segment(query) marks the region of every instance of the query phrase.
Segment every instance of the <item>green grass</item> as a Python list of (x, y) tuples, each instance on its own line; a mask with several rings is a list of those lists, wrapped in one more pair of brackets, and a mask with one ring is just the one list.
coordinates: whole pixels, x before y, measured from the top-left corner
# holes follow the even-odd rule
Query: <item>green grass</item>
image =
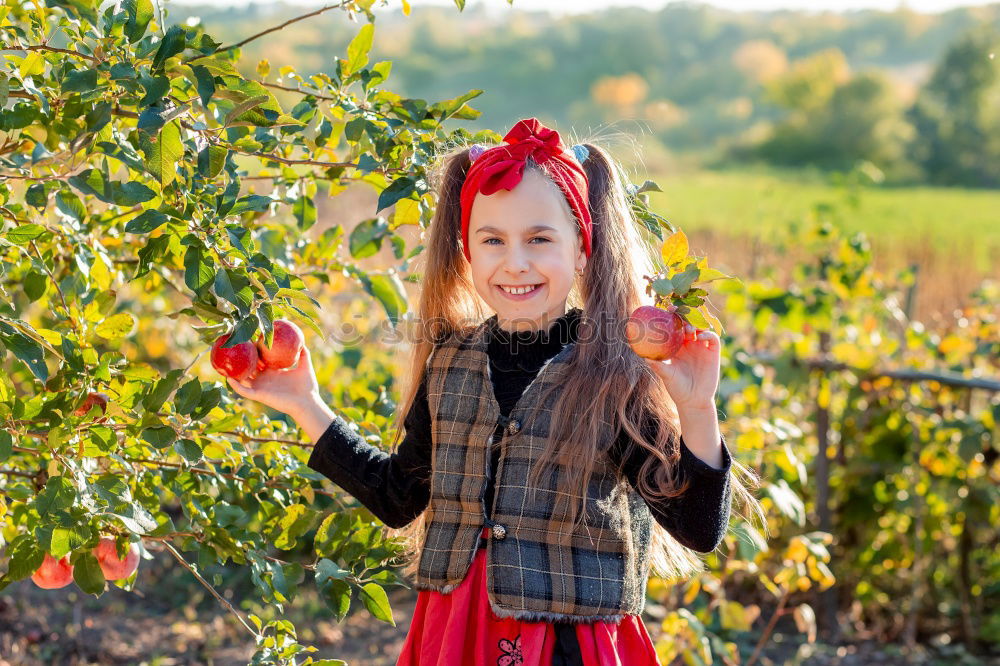
[(860, 190), (859, 207), (855, 210), (845, 205), (847, 199), (845, 190), (823, 182), (823, 177), (813, 173), (742, 170), (727, 171), (694, 171), (650, 175), (664, 192), (650, 192), (650, 204), (653, 209), (683, 229), (711, 229), (715, 231), (766, 236), (787, 228), (790, 223), (805, 221), (816, 203), (823, 201), (838, 205), (840, 223), (847, 232), (864, 231), (871, 238), (881, 237), (908, 245), (929, 243), (939, 250), (966, 250), (978, 271), (988, 272), (1000, 249), (1000, 190), (974, 190), (954, 188), (918, 187), (897, 188), (865, 187)]

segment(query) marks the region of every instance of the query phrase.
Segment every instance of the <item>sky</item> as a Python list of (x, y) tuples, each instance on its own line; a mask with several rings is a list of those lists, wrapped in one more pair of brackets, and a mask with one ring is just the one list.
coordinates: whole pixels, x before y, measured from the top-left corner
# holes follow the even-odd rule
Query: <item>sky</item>
[[(902, 5), (919, 12), (934, 13), (962, 6), (994, 4), (997, 0), (772, 0), (698, 0), (703, 3), (731, 10), (762, 10), (789, 9), (815, 11), (847, 11), (861, 9), (895, 10)], [(655, 10), (669, 4), (668, 0), (514, 0), (513, 9), (546, 10), (561, 14), (590, 12), (612, 7), (637, 6)], [(506, 0), (467, 0), (467, 9), (478, 4), (484, 4), (493, 11), (512, 10)], [(416, 9), (422, 6), (455, 6), (453, 0), (410, 0), (410, 4)], [(401, 12), (401, 0), (389, 0), (387, 7), (379, 7), (382, 2), (376, 3), (375, 11)], [(288, 4), (317, 5), (328, 4), (330, 0), (285, 0)], [(262, 2), (262, 0), (214, 0), (213, 4), (246, 5), (253, 1)], [(171, 4), (205, 3), (205, 0), (167, 0)]]

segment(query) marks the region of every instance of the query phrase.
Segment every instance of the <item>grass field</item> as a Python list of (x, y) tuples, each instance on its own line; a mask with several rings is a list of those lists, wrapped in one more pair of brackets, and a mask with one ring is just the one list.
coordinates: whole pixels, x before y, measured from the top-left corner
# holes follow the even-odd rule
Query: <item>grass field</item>
[(778, 275), (790, 276), (792, 264), (803, 258), (799, 252), (782, 253), (775, 250), (775, 242), (792, 225), (806, 226), (819, 202), (834, 206), (831, 221), (848, 233), (863, 231), (871, 243), (874, 267), (889, 281), (906, 266), (915, 265), (918, 271), (913, 317), (924, 320), (950, 314), (955, 307), (967, 302), (969, 294), (986, 278), (1000, 279), (1000, 191), (923, 187), (899, 188), (865, 186), (858, 190), (854, 208), (847, 189), (830, 184), (829, 179), (816, 173), (742, 170), (721, 171), (679, 170), (649, 175), (664, 191), (650, 193), (650, 206), (688, 234), (694, 255), (708, 255), (710, 264), (739, 277), (760, 278), (762, 267), (775, 268)]
[[(736, 170), (732, 171), (701, 171), (655, 174), (651, 177), (663, 189), (663, 193), (651, 192), (650, 201), (655, 210), (686, 230), (711, 230), (718, 233), (750, 234), (768, 238), (791, 222), (804, 220), (817, 202), (829, 202), (836, 205), (847, 203), (847, 190), (823, 182), (822, 176), (808, 173)], [(849, 231), (864, 231), (874, 241), (883, 240), (900, 249), (906, 246), (927, 244), (946, 252), (959, 251), (980, 272), (996, 271), (1000, 257), (1000, 190), (977, 190), (925, 187), (895, 188), (865, 187), (860, 190), (856, 211), (847, 206), (840, 208), (843, 228)]]

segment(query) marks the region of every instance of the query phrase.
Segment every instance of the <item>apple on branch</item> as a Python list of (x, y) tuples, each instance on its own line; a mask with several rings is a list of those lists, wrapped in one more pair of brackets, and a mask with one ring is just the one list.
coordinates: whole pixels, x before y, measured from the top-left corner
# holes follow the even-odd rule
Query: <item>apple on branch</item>
[(130, 543), (125, 556), (120, 558), (117, 553), (115, 539), (108, 537), (102, 537), (98, 545), (94, 550), (94, 554), (98, 562), (106, 580), (112, 581), (129, 578), (138, 568), (139, 556), (139, 546), (135, 543)]
[(46, 553), (41, 565), (31, 576), (32, 581), (39, 587), (43, 589), (58, 589), (67, 586), (73, 579), (73, 567), (69, 560), (69, 555), (65, 556), (58, 560)]
[(258, 355), (257, 348), (254, 343), (247, 341), (226, 348), (222, 347), (228, 340), (231, 334), (225, 334), (217, 339), (212, 346), (210, 358), (213, 368), (226, 377), (231, 377), (241, 382), (252, 380), (258, 372)]
[(304, 336), (302, 331), (295, 323), (285, 319), (278, 319), (273, 322), (273, 339), (271, 347), (267, 347), (262, 335), (256, 342), (259, 361), (258, 370), (271, 369), (281, 370), (293, 366), (299, 357), (304, 346)]

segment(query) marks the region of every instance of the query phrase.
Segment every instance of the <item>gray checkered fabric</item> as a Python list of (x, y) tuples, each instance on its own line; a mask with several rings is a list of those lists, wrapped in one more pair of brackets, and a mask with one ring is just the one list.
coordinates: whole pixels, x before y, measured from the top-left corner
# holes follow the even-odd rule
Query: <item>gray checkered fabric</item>
[[(596, 463), (590, 486), (584, 524), (574, 530), (565, 503), (556, 508), (556, 497), (571, 491), (564, 466), (557, 464), (533, 495), (529, 494), (528, 475), (545, 448), (556, 392), (540, 403), (550, 386), (563, 387), (567, 365), (576, 343), (569, 343), (543, 366), (509, 414), (510, 425), (504, 432), (492, 517), (484, 516), (482, 504), (490, 446), (501, 415), (491, 384), (484, 324), (436, 346), (427, 362), (428, 401), (432, 418), (433, 468), (422, 550), (413, 586), (448, 593), (464, 579), (473, 559), (482, 527), (498, 525), (487, 545), (487, 582), (489, 602), (496, 615), (530, 621), (619, 622), (625, 614), (641, 613), (648, 575), (651, 515), (647, 505), (604, 456)], [(609, 444), (614, 436), (609, 419), (604, 419)], [(579, 505), (579, 492), (572, 501)]]

